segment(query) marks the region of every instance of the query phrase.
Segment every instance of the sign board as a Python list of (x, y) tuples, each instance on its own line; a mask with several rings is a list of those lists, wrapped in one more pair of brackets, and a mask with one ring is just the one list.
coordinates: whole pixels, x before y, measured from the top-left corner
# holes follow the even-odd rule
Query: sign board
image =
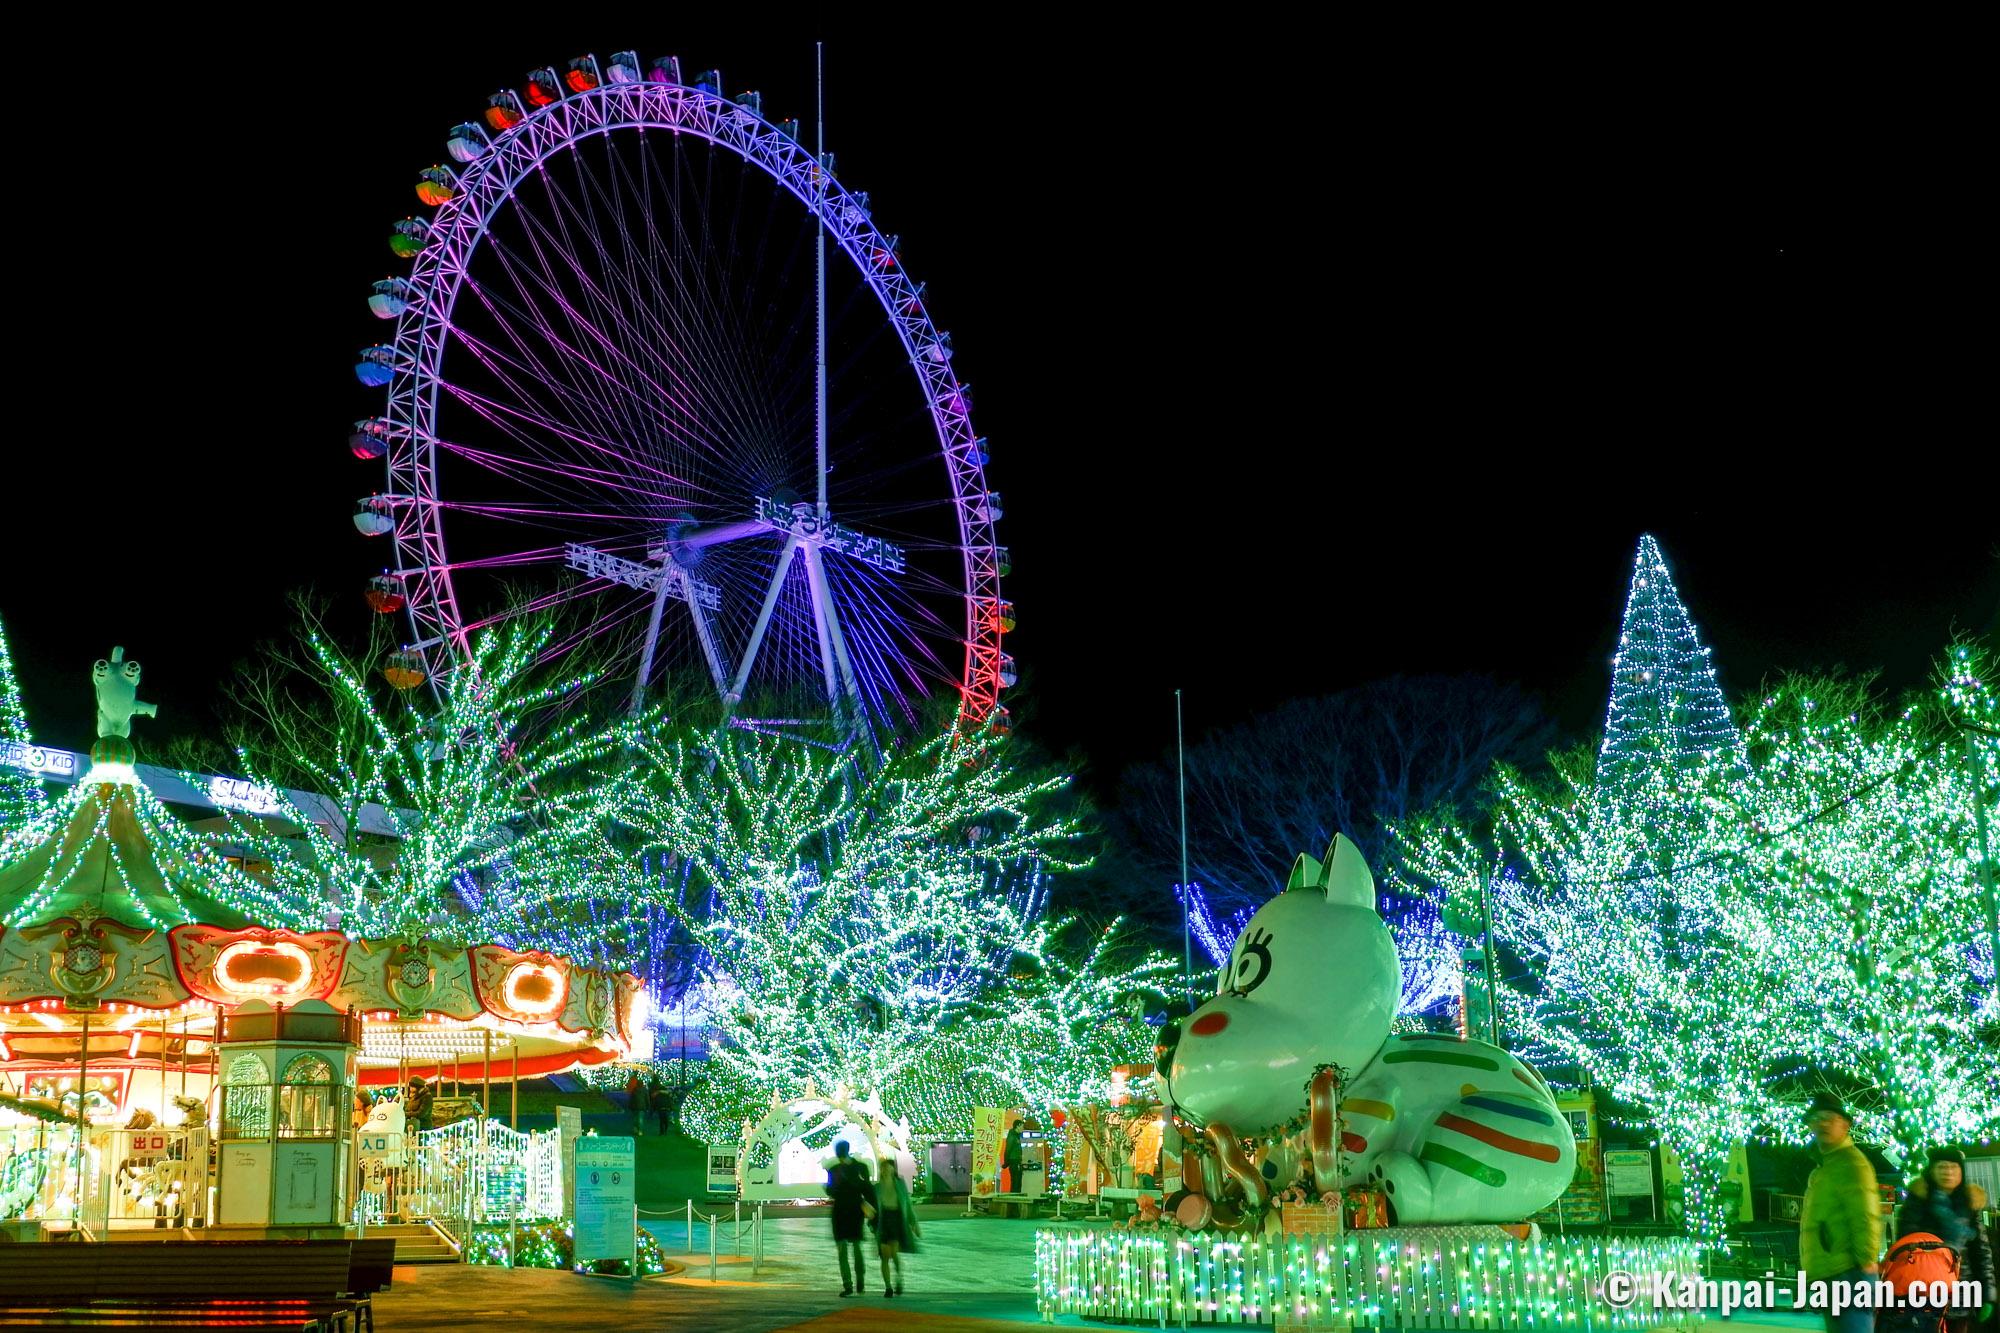
[(573, 1189), (575, 1145), (581, 1134), (581, 1107), (559, 1105), (555, 1107), (562, 1169), (563, 1215), (567, 1218), (574, 1217), (575, 1210)]
[(635, 1140), (628, 1136), (599, 1136), (577, 1140), (574, 1151), (574, 1259), (579, 1264), (595, 1260), (636, 1260), (636, 1219)]
[(75, 779), (80, 770), (79, 757), (77, 753), (52, 747), (43, 747), (16, 741), (0, 742), (0, 764), (37, 777), (47, 776), (67, 780)]
[(706, 1188), (709, 1193), (733, 1193), (738, 1189), (737, 1170), (738, 1147), (734, 1145), (718, 1146), (710, 1145), (707, 1150)]
[(169, 1132), (162, 1130), (135, 1130), (130, 1133), (127, 1161), (137, 1164), (150, 1164), (167, 1156)]
[(997, 1190), (1001, 1145), (1007, 1123), (1013, 1115), (1005, 1108), (974, 1107), (971, 1146), (971, 1168), (972, 1190), (979, 1194), (991, 1194)]
[(1607, 1150), (1602, 1154), (1607, 1194), (1613, 1197), (1653, 1197), (1653, 1186), (1652, 1153), (1647, 1150)]

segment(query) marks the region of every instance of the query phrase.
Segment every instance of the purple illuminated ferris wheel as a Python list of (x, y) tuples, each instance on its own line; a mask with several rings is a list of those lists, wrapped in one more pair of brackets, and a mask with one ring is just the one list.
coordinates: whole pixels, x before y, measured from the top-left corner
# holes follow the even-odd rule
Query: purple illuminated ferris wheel
[(393, 537), (396, 561), (369, 589), (377, 610), (407, 611), (413, 636), (387, 674), (405, 687), (452, 666), (478, 629), (549, 608), (570, 612), (558, 653), (586, 643), (640, 701), (670, 675), (712, 689), (740, 724), (843, 736), (913, 722), (925, 697), (955, 696), (973, 719), (988, 717), (1015, 673), (1000, 643), (1014, 616), (999, 587), (1008, 562), (993, 529), (1001, 511), (949, 348), (864, 195), (840, 186), (830, 156), (801, 146), (797, 121), (767, 121), (756, 92), (725, 96), (718, 72), (683, 81), (677, 60), (624, 53), (538, 71), (446, 137), (451, 163), (423, 171), (416, 192), (432, 213), (398, 222), (390, 245), (412, 268), (376, 284), (369, 305), (395, 335), (362, 353), (357, 376), (388, 394), (383, 410), (355, 425), (353, 452), (386, 462), (387, 487), (360, 503), (354, 522), (366, 534)]

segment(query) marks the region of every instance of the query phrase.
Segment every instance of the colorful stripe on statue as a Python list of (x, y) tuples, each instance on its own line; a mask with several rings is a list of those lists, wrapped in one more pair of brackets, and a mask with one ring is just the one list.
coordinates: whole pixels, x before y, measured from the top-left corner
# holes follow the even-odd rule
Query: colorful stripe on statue
[(1500, 1100), (1493, 1097), (1473, 1095), (1463, 1098), (1463, 1104), (1518, 1118), (1525, 1119), (1544, 1125), (1553, 1125), (1553, 1117), (1548, 1113), (1537, 1108)]
[(1420, 1155), (1420, 1160), (1449, 1168), (1487, 1185), (1497, 1188), (1505, 1185), (1507, 1175), (1498, 1168), (1488, 1165), (1452, 1148), (1432, 1142), (1426, 1142)]
[(1558, 1161), (1561, 1154), (1554, 1145), (1531, 1142), (1448, 1112), (1438, 1116), (1437, 1127), (1466, 1135), (1490, 1146), (1512, 1154), (1550, 1163)]
[(1437, 1050), (1398, 1050), (1386, 1053), (1380, 1058), (1382, 1064), (1417, 1063), (1459, 1066), (1497, 1072), (1500, 1066), (1493, 1060), (1482, 1056), (1464, 1052)]

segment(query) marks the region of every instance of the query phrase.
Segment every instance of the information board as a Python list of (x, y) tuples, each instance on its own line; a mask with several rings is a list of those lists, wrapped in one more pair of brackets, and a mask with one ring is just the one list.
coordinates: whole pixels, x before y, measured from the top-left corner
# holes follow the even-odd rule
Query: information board
[(738, 1145), (731, 1144), (722, 1146), (708, 1146), (707, 1153), (706, 1188), (709, 1193), (734, 1193), (738, 1190), (737, 1169)]
[(577, 1263), (599, 1260), (624, 1260), (636, 1267), (636, 1221), (635, 1140), (627, 1136), (598, 1136), (576, 1140), (574, 1155), (574, 1256)]
[(1646, 1150), (1605, 1150), (1603, 1158), (1607, 1194), (1613, 1197), (1653, 1197), (1652, 1153)]

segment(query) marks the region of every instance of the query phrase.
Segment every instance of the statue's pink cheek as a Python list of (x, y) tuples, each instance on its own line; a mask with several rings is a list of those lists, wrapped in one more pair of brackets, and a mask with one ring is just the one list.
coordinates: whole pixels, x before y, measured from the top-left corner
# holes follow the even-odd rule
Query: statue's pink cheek
[(1221, 1012), (1212, 1012), (1194, 1021), (1190, 1026), (1190, 1032), (1197, 1036), (1210, 1036), (1223, 1031), (1228, 1025), (1228, 1014)]

